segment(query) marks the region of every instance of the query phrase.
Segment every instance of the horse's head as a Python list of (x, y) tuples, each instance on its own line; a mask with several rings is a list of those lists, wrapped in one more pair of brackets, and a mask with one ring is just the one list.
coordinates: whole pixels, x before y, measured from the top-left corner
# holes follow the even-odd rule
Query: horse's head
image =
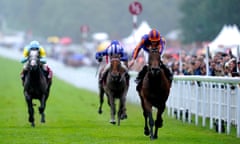
[(148, 62), (149, 66), (149, 70), (151, 73), (151, 74), (155, 75), (160, 73), (161, 70), (160, 69), (161, 62), (160, 59), (160, 54), (158, 48), (150, 48), (149, 51), (149, 58)]
[(109, 70), (112, 80), (117, 81), (119, 81), (121, 78), (122, 69), (121, 64), (120, 57), (118, 56), (113, 56), (111, 57), (111, 61), (110, 72)]
[(36, 70), (40, 65), (39, 51), (37, 50), (30, 50), (28, 60), (28, 66), (30, 70)]

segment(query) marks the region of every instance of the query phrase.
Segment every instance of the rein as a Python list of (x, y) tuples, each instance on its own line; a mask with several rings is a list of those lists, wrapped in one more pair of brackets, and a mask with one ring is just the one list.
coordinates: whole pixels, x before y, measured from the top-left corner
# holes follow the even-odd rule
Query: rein
[(119, 77), (119, 81), (121, 81), (125, 79), (125, 75), (126, 71), (122, 72), (121, 73), (122, 66), (121, 68), (121, 63), (120, 58), (114, 57), (110, 59), (111, 62), (115, 61), (119, 61), (117, 68), (117, 69), (114, 70), (117, 72), (117, 75), (112, 75), (111, 71), (110, 74), (112, 77)]
[(158, 49), (157, 48), (153, 48), (149, 50), (149, 54), (148, 67), (148, 71), (150, 71), (150, 73), (154, 74), (158, 74), (161, 70), (161, 65), (163, 64), (160, 58), (160, 54)]

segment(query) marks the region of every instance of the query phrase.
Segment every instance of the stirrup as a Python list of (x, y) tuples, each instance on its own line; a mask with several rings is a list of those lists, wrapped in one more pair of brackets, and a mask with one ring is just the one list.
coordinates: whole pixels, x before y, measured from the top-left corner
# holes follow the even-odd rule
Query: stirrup
[(141, 86), (139, 82), (136, 87), (136, 89), (139, 93), (141, 89)]

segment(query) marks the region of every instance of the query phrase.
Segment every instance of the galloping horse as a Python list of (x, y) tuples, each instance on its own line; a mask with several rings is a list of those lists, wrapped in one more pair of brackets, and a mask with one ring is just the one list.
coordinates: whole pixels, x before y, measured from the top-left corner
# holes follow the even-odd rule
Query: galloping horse
[[(143, 114), (145, 121), (144, 133), (147, 137), (150, 133), (150, 140), (157, 139), (158, 135), (158, 128), (161, 128), (163, 123), (162, 114), (163, 113), (165, 108), (165, 104), (168, 98), (170, 90), (170, 83), (167, 79), (162, 68), (161, 67), (162, 63), (160, 59), (160, 54), (157, 48), (152, 48), (149, 50), (148, 69), (148, 70), (143, 80), (143, 83), (139, 92), (138, 91), (141, 101), (141, 105), (143, 110)], [(152, 107), (155, 107), (157, 110), (157, 114), (155, 122), (154, 121), (152, 113)], [(153, 133), (154, 123), (155, 125), (155, 130), (153, 135)], [(149, 129), (150, 126), (150, 131)]]
[(110, 123), (115, 124), (116, 124), (115, 117), (116, 111), (116, 107), (115, 100), (118, 99), (119, 99), (119, 103), (118, 118), (118, 125), (120, 125), (120, 120), (126, 119), (127, 118), (126, 109), (126, 97), (129, 86), (129, 80), (126, 79), (126, 77), (127, 71), (121, 66), (121, 62), (119, 56), (111, 56), (110, 64), (110, 68), (108, 72), (107, 73), (106, 81), (99, 83), (99, 89), (100, 93), (99, 94), (100, 100), (100, 104), (98, 112), (100, 115), (102, 112), (102, 105), (104, 101), (104, 94), (108, 95), (107, 96), (108, 102), (109, 107), (110, 105), (111, 113), (110, 111), (111, 115)]
[(45, 76), (41, 67), (39, 56), (39, 51), (37, 50), (30, 50), (28, 59), (27, 64), (28, 62), (28, 70), (24, 83), (24, 91), (25, 99), (27, 103), (29, 116), (29, 121), (33, 128), (35, 125), (34, 120), (34, 116), (33, 99), (38, 99), (40, 102), (39, 112), (41, 116), (41, 122), (44, 123), (45, 121), (45, 116), (44, 112), (46, 104), (47, 99), (48, 99), (51, 83), (52, 82), (48, 82), (46, 77)]

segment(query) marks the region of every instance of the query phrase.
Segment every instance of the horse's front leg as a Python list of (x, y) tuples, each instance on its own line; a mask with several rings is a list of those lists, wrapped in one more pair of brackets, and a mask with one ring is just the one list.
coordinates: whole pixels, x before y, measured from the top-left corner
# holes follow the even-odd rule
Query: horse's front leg
[(154, 119), (153, 121), (153, 119), (152, 112), (148, 112), (147, 114), (149, 119), (150, 133), (150, 138), (151, 140), (155, 139), (153, 135)]
[(126, 97), (127, 93), (125, 92), (121, 98), (120, 100), (119, 111), (120, 109), (119, 114), (121, 120), (126, 119), (127, 119), (126, 106)]
[(109, 98), (110, 110), (111, 108), (110, 113), (111, 116), (110, 123), (115, 124), (116, 124), (115, 118), (116, 110), (115, 100), (112, 95), (111, 93), (108, 97)]
[(104, 90), (100, 85), (99, 87), (99, 95), (100, 105), (98, 111), (99, 114), (102, 114), (102, 107), (104, 100)]
[(32, 127), (36, 126), (35, 125), (34, 120), (34, 111), (33, 107), (32, 98), (26, 94), (25, 95), (25, 99), (27, 103), (28, 109), (29, 117), (28, 121), (30, 122)]
[(127, 119), (126, 108), (126, 95), (125, 94), (123, 95), (122, 96), (119, 101), (119, 105), (118, 116), (118, 125), (120, 125), (120, 120)]
[(143, 111), (144, 121), (144, 134), (147, 136), (149, 136), (150, 131), (149, 133), (148, 122), (148, 116), (145, 105), (144, 104), (144, 99), (143, 99), (141, 95), (140, 97), (140, 92), (139, 94), (141, 101), (141, 106)]
[(165, 107), (165, 104), (164, 104), (158, 108), (156, 119), (155, 123), (155, 127), (154, 138), (157, 139), (158, 137), (158, 128), (161, 128), (163, 126), (163, 122), (162, 115), (164, 111)]
[(154, 139), (153, 134), (154, 120), (152, 114), (152, 106), (148, 101), (144, 100), (143, 106), (144, 104), (144, 110), (145, 124), (145, 133), (146, 133), (148, 129), (147, 124), (147, 119), (148, 117), (148, 122), (150, 129), (150, 131), (148, 131), (150, 134), (150, 139), (152, 140)]
[(39, 112), (41, 115), (41, 122), (44, 123), (45, 123), (45, 115), (44, 111), (46, 106), (46, 95), (43, 95), (42, 99), (40, 99), (40, 103)]
[(144, 134), (147, 136), (149, 136), (150, 132), (149, 133), (148, 120), (148, 115), (146, 111), (144, 110), (143, 109), (144, 123)]

